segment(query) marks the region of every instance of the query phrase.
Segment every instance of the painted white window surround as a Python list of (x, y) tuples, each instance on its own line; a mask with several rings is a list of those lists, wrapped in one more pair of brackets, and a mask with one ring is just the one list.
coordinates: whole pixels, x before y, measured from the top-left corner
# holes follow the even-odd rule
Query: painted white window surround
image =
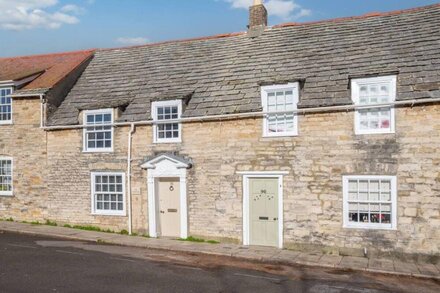
[(92, 214), (97, 215), (120, 216), (125, 216), (126, 214), (125, 178), (125, 173), (115, 172), (91, 172), (91, 186), (92, 194), (91, 205)]
[(182, 114), (182, 100), (172, 100), (170, 101), (157, 101), (152, 103), (152, 116), (154, 122), (163, 122), (161, 123), (154, 123), (153, 127), (154, 143), (181, 143), (181, 123), (175, 122), (166, 123), (167, 120), (173, 120), (180, 119)]
[(83, 152), (113, 152), (113, 145), (114, 129), (112, 125), (113, 123), (113, 109), (103, 109), (101, 110), (92, 110), (84, 111), (83, 121), (84, 125), (89, 126), (84, 128), (83, 133)]
[(0, 125), (3, 124), (12, 124), (12, 100), (10, 96), (13, 92), (13, 88), (11, 87), (0, 87)]
[(397, 185), (395, 176), (343, 176), (343, 228), (386, 229), (393, 230), (397, 229)]
[[(383, 76), (381, 77), (374, 77), (370, 78), (354, 79), (351, 81), (352, 95), (352, 99), (355, 105), (362, 106), (391, 103), (396, 100), (396, 88), (397, 76)], [(362, 109), (355, 110), (355, 134), (374, 134), (395, 133), (395, 111), (393, 106), (387, 106), (382, 108)]]
[(0, 196), (12, 196), (13, 194), (13, 159), (10, 157), (0, 157)]
[(263, 137), (298, 136), (298, 115), (292, 111), (298, 110), (297, 107), (299, 96), (299, 82), (281, 85), (261, 86), (261, 94), (263, 110), (266, 113), (291, 111), (292, 113), (267, 114), (263, 120)]

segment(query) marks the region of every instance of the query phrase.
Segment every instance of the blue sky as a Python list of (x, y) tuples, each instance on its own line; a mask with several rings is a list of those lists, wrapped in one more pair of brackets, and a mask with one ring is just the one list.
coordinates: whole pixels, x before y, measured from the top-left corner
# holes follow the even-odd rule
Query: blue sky
[[(0, 0), (0, 57), (14, 56), (95, 48), (105, 48), (139, 44), (241, 31), (246, 29), (248, 13), (246, 7), (254, 0), (54, 0)], [(364, 14), (373, 11), (390, 11), (439, 3), (439, 1), (427, 0), (265, 0), (269, 11), (271, 25), (291, 21), (301, 22)]]

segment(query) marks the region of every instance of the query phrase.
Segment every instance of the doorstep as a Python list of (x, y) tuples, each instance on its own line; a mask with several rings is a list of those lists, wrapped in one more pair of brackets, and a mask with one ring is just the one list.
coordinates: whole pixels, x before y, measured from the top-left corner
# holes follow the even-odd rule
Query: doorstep
[(221, 256), (227, 256), (250, 261), (263, 262), (272, 264), (289, 265), (302, 265), (349, 270), (365, 271), (373, 273), (387, 274), (440, 280), (440, 264), (405, 262), (398, 260), (375, 258), (370, 258), (328, 255), (324, 254), (310, 254), (296, 251), (284, 250), (268, 247), (253, 247), (231, 244), (219, 244), (199, 243), (167, 239), (148, 238), (101, 232), (78, 230), (70, 228), (41, 225), (36, 225), (21, 223), (4, 221), (0, 221), (0, 231), (12, 232), (40, 236), (45, 236), (68, 239), (125, 246), (182, 252)]

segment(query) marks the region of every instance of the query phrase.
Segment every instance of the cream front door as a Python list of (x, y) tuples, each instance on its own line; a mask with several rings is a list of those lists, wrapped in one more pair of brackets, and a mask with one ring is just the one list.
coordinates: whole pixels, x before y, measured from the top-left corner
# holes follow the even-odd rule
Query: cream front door
[(159, 222), (160, 227), (159, 231), (161, 236), (170, 237), (180, 237), (180, 185), (179, 178), (160, 178), (158, 181)]
[(250, 245), (273, 246), (278, 247), (279, 236), (278, 225), (279, 216), (278, 205), (278, 178), (250, 178), (249, 181), (249, 227)]

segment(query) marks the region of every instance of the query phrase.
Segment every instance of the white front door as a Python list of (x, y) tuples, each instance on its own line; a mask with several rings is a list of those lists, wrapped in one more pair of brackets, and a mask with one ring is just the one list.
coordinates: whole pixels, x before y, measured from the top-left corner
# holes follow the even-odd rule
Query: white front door
[(272, 246), (279, 247), (279, 209), (278, 178), (249, 178), (249, 241), (251, 245)]
[(159, 230), (161, 236), (170, 237), (180, 237), (181, 235), (180, 226), (181, 228), (180, 220), (181, 216), (180, 205), (180, 182), (179, 178), (159, 178), (157, 183), (158, 199), (159, 221)]

